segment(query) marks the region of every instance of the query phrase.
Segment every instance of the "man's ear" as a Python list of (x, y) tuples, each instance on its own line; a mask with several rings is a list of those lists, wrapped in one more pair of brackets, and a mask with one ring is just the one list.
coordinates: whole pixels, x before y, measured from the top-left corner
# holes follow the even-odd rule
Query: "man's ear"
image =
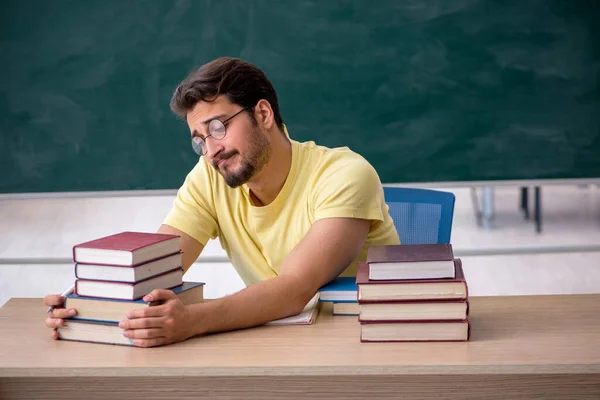
[(274, 114), (270, 104), (267, 100), (261, 99), (254, 108), (255, 112), (255, 117), (259, 125), (260, 125), (267, 129), (271, 129), (274, 123)]

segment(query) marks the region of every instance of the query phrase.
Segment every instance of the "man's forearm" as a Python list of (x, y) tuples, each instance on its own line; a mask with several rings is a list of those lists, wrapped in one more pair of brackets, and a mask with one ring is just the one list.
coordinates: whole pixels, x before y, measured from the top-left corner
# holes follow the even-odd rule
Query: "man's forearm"
[(246, 328), (261, 325), (267, 322), (299, 313), (314, 293), (309, 289), (302, 287), (293, 277), (281, 275), (275, 278), (253, 285), (235, 294), (219, 299), (189, 306), (192, 313), (194, 335), (206, 333), (227, 331)]

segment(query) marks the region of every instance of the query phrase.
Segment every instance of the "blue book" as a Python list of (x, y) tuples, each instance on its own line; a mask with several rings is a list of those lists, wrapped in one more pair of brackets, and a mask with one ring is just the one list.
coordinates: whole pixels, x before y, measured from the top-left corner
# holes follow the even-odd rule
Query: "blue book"
[(320, 302), (331, 302), (336, 303), (341, 302), (348, 303), (357, 302), (357, 291), (356, 278), (352, 277), (337, 277), (337, 278), (325, 285), (319, 289), (320, 295)]
[[(134, 309), (139, 309), (154, 306), (159, 304), (159, 302), (145, 302), (141, 299), (135, 300), (125, 300), (79, 296), (75, 294), (66, 295), (65, 308), (76, 308), (77, 314), (72, 320), (92, 321), (108, 323), (117, 323), (122, 320), (126, 319), (127, 312)], [(203, 296), (204, 282), (184, 282), (183, 284), (169, 289), (175, 293), (184, 304), (192, 304), (204, 301)]]

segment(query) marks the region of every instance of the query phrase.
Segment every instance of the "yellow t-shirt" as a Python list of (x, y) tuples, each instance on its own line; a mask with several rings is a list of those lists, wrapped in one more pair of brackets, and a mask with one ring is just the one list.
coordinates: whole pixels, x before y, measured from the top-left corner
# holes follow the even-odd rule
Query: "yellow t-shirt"
[(359, 218), (372, 220), (371, 228), (364, 246), (359, 255), (342, 275), (355, 276), (358, 260), (366, 260), (366, 251), (369, 245), (398, 244), (399, 239), (383, 197), (383, 191), (379, 177), (374, 168), (361, 156), (345, 147), (332, 149), (317, 145), (313, 142), (298, 142), (291, 140), (292, 151), (291, 169), (284, 185), (275, 200), (266, 206), (257, 207), (252, 204), (247, 185), (232, 189), (227, 185), (222, 176), (202, 157), (185, 180), (164, 223), (186, 233), (205, 245), (209, 239), (218, 237), (231, 262), (247, 286), (276, 276), (284, 259), (306, 234), (316, 220), (333, 217)]

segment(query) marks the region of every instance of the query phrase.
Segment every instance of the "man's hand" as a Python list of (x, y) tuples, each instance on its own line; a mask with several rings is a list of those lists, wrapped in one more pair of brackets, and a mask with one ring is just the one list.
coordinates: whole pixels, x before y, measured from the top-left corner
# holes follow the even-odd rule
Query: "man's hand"
[(76, 315), (76, 310), (71, 308), (72, 309), (64, 309), (63, 306), (65, 298), (59, 294), (55, 294), (53, 295), (47, 295), (43, 300), (44, 305), (48, 307), (55, 307), (55, 309), (49, 312), (47, 317), (45, 321), (46, 326), (52, 329), (52, 334), (53, 339), (59, 339), (58, 334), (56, 328), (61, 327), (64, 323), (63, 319), (72, 317)]
[(123, 336), (133, 339), (133, 345), (140, 347), (149, 347), (160, 346), (185, 340), (194, 335), (194, 333), (191, 328), (192, 324), (192, 317), (189, 310), (171, 290), (160, 289), (156, 289), (144, 297), (144, 301), (162, 301), (163, 304), (146, 308), (129, 311), (127, 315), (128, 320), (120, 321), (119, 326), (124, 329)]

